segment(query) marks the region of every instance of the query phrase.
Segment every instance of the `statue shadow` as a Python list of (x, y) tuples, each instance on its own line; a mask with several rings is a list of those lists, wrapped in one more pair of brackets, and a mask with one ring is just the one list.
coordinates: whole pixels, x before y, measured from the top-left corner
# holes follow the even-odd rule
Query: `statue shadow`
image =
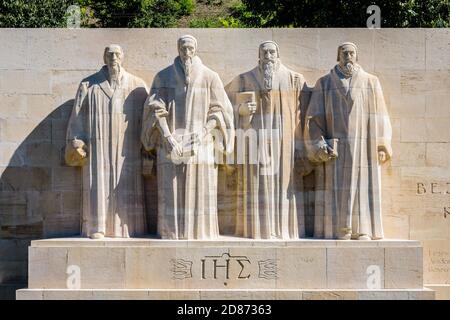
[[(315, 199), (315, 185), (314, 168), (310, 172), (302, 177), (299, 177), (299, 179), (303, 179), (303, 191), (302, 189), (304, 203), (305, 235), (306, 238), (313, 238), (314, 234), (314, 217), (315, 205), (314, 207)], [(310, 100), (314, 87), (310, 87), (305, 83), (301, 93), (299, 102), (300, 106), (300, 122), (301, 136), (303, 139), (303, 131), (305, 127), (305, 120)], [(305, 159), (304, 163), (309, 163), (306, 156), (304, 148), (301, 156)]]
[(76, 204), (80, 204), (80, 194), (81, 188), (80, 171), (75, 168), (65, 167), (64, 160), (65, 130), (74, 100), (68, 100), (57, 107), (41, 121), (37, 124), (31, 132), (18, 146), (0, 177), (0, 215), (1, 219), (0, 238), (10, 238), (17, 239), (28, 238), (37, 239), (41, 238), (78, 235), (80, 231), (79, 211), (75, 208)]
[[(157, 182), (156, 175), (152, 175), (144, 174), (143, 161), (146, 156), (142, 148), (140, 140), (142, 124), (142, 117), (143, 105), (148, 95), (147, 91), (143, 88), (138, 88), (130, 92), (124, 103), (125, 108), (124, 110), (125, 122), (128, 125), (123, 133), (123, 145), (121, 154), (122, 160), (122, 166), (117, 186), (113, 191), (114, 196), (121, 199), (121, 203), (125, 205), (123, 209), (129, 211), (121, 217), (122, 226), (126, 224), (134, 230), (142, 229), (144, 231), (132, 236), (136, 237), (155, 238), (157, 231)], [(144, 218), (145, 224), (144, 228), (136, 228), (136, 224), (141, 223), (139, 208), (141, 202), (144, 208)], [(138, 211), (133, 212), (134, 209)]]
[[(27, 287), (28, 261), (28, 249), (31, 240), (53, 237), (64, 237), (78, 235), (80, 231), (80, 218), (78, 206), (80, 202), (80, 172), (74, 168), (65, 167), (62, 162), (63, 149), (67, 122), (74, 100), (68, 100), (54, 109), (55, 110), (43, 118), (19, 144), (10, 143), (16, 147), (6, 166), (0, 167), (0, 291), (3, 290), (3, 296), (14, 299), (16, 289)], [(15, 124), (12, 119), (1, 123), (0, 131), (8, 130), (9, 139), (20, 137), (20, 133), (27, 129), (21, 119), (17, 119)]]

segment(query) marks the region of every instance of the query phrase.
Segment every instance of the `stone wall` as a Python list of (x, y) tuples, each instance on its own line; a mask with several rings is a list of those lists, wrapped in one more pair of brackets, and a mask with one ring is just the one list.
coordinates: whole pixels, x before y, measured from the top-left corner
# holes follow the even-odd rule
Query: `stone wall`
[[(450, 29), (383, 29), (379, 30), (357, 29), (160, 29), (85, 29), (77, 30), (55, 29), (1, 29), (0, 42), (3, 48), (0, 54), (0, 285), (8, 289), (26, 283), (26, 255), (29, 239), (78, 235), (80, 231), (80, 170), (64, 166), (62, 159), (66, 126), (79, 80), (101, 68), (103, 48), (110, 43), (119, 43), (125, 51), (125, 68), (143, 78), (150, 85), (155, 73), (172, 62), (177, 53), (176, 40), (181, 34), (190, 33), (197, 37), (199, 44), (199, 55), (205, 64), (217, 71), (225, 84), (241, 72), (251, 69), (257, 62), (258, 46), (261, 41), (271, 39), (279, 43), (282, 62), (304, 75), (310, 87), (335, 64), (337, 45), (346, 39), (359, 45), (359, 61), (366, 70), (379, 76), (385, 95), (393, 125), (393, 159), (383, 168), (383, 219), (387, 238), (421, 240), (424, 247), (424, 282), (430, 284), (450, 284)], [(221, 204), (221, 221), (231, 221), (231, 216), (226, 214), (231, 202), (226, 199)], [(147, 191), (153, 195), (157, 191), (150, 180)], [(149, 216), (155, 216), (150, 209)]]

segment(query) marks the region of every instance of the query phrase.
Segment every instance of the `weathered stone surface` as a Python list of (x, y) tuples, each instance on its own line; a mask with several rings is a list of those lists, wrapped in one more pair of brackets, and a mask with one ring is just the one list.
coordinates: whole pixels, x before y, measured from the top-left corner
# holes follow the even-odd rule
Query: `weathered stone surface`
[(427, 285), (427, 288), (435, 291), (435, 296), (436, 300), (450, 300), (450, 285), (448, 284), (444, 284), (442, 285)]
[(69, 266), (80, 266), (81, 289), (225, 289), (265, 289), (269, 290), (320, 289), (367, 289), (369, 278), (368, 267), (379, 266), (379, 289), (413, 289), (422, 288), (421, 272), (422, 268), (421, 250), (416, 241), (362, 241), (346, 242), (321, 240), (267, 241), (236, 240), (240, 238), (225, 238), (220, 241), (192, 241), (141, 239), (118, 239), (92, 240), (80, 238), (33, 241), (30, 250), (30, 277), (29, 288), (67, 288), (67, 280), (69, 276), (66, 272)]
[(423, 245), (424, 263), (424, 284), (439, 285), (439, 284), (446, 285), (450, 285), (450, 279), (449, 275), (450, 271), (450, 251), (448, 247), (448, 239), (443, 239), (439, 240), (430, 240), (422, 241)]
[(385, 288), (393, 289), (402, 288), (423, 288), (423, 261), (422, 250), (419, 248), (385, 248)]
[(358, 290), (276, 290), (186, 290), (149, 290), (145, 289), (121, 290), (97, 290), (93, 289), (75, 290), (41, 289), (22, 289), (17, 291), (16, 298), (19, 300), (94, 300), (96, 299), (107, 300), (211, 300), (283, 300), (287, 299), (294, 300), (434, 300), (434, 291), (430, 290), (381, 290), (373, 292)]
[(5, 94), (51, 94), (51, 71), (42, 71), (20, 70), (2, 70), (0, 73), (0, 93)]
[(370, 289), (368, 286), (369, 268), (374, 265), (379, 271), (379, 284), (380, 288), (384, 288), (385, 273), (384, 256), (385, 250), (382, 248), (370, 248), (365, 247), (361, 248), (327, 248), (327, 288), (354, 289)]

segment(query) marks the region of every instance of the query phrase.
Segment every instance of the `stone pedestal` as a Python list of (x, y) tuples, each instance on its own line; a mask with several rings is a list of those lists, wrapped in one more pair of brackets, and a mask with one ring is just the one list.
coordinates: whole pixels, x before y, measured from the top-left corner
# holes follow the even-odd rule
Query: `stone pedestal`
[(94, 240), (77, 238), (55, 239), (33, 241), (29, 250), (29, 289), (17, 290), (17, 299), (434, 299), (434, 291), (423, 288), (422, 248), (418, 241), (397, 241), (393, 240), (371, 241), (300, 240), (292, 241), (262, 241), (223, 237), (217, 241), (173, 241), (150, 239), (114, 239)]

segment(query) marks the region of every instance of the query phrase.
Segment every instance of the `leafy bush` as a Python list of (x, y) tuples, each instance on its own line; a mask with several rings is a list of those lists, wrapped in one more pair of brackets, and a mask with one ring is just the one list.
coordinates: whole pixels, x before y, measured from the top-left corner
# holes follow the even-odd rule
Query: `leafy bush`
[(171, 27), (176, 26), (178, 19), (183, 16), (192, 13), (195, 7), (195, 0), (71, 0), (2, 0), (0, 3), (0, 27), (66, 27), (66, 9), (73, 4), (79, 4), (82, 17), (82, 26), (93, 27)]
[(25, 28), (42, 27), (66, 27), (66, 9), (71, 5), (73, 1), (65, 0), (31, 0), (27, 1), (21, 0), (2, 0), (0, 3), (0, 27), (4, 28), (7, 27)]
[(247, 26), (254, 27), (366, 27), (366, 22), (369, 15), (365, 12), (370, 5), (375, 4), (381, 8), (381, 27), (450, 27), (450, 0), (405, 0), (401, 1), (383, 0), (343, 0), (339, 1), (331, 0), (242, 0), (242, 5), (236, 7), (233, 13), (234, 16)]
[[(200, 17), (193, 16), (193, 20), (185, 19), (191, 27), (297, 27), (366, 27), (366, 21), (369, 16), (366, 12), (367, 7), (373, 3), (381, 7), (381, 27), (450, 27), (450, 0), (403, 0), (399, 1), (385, 0), (233, 0), (197, 0), (204, 11), (199, 13)], [(184, 17), (192, 14), (196, 6), (195, 0), (0, 0), (0, 27), (66, 27), (66, 9), (73, 4), (78, 4), (81, 9), (82, 27), (176, 27)]]
[(78, 0), (81, 6), (88, 7), (93, 11), (93, 15), (97, 22), (95, 26), (100, 27), (174, 27), (181, 16), (188, 15), (194, 10), (195, 4), (194, 0)]
[(209, 17), (207, 18), (195, 18), (190, 21), (189, 22), (189, 27), (192, 28), (218, 28), (222, 27), (222, 25), (218, 18), (213, 17)]

